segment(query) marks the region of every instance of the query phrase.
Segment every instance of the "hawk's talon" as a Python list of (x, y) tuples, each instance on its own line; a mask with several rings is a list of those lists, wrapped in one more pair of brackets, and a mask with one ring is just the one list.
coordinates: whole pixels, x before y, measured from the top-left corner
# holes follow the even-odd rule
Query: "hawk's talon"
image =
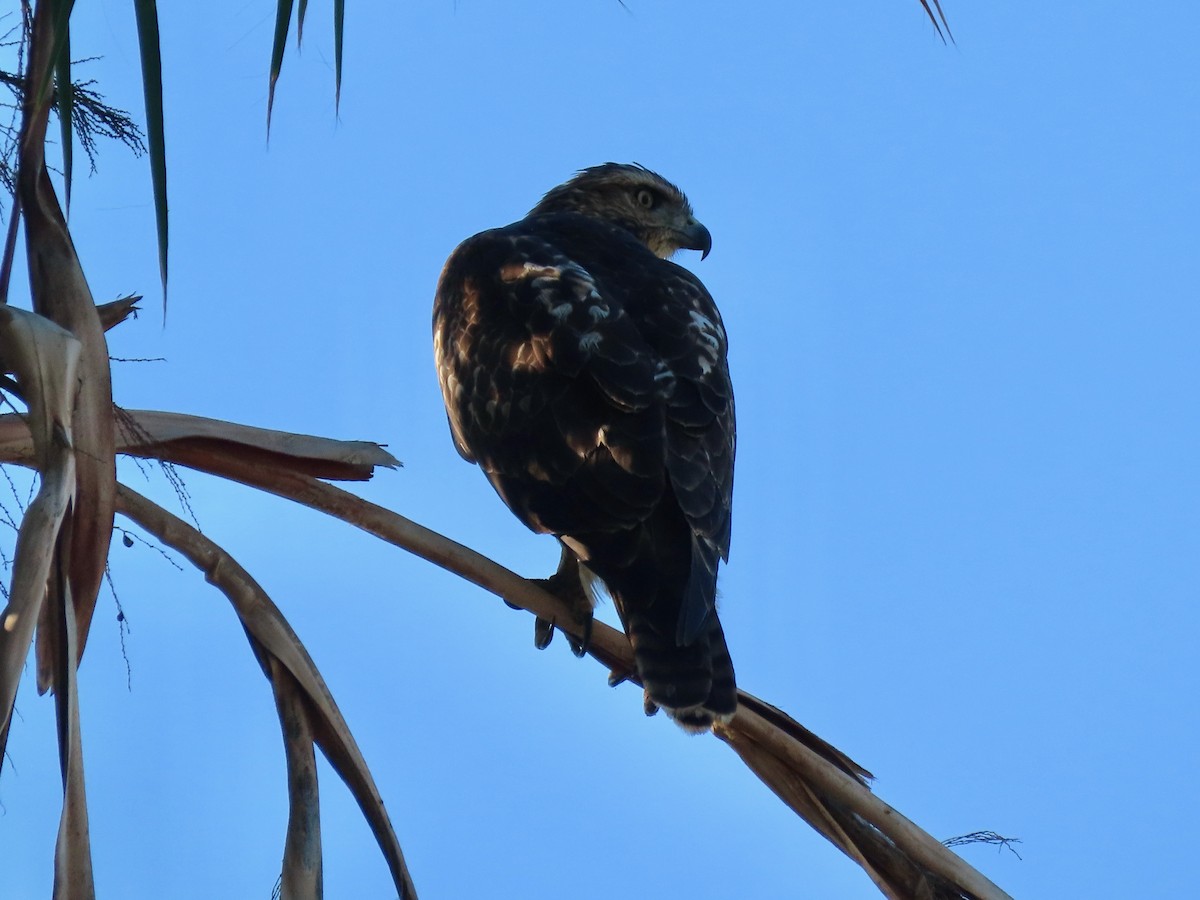
[(538, 617), (535, 619), (535, 628), (534, 645), (539, 650), (543, 650), (549, 646), (554, 636), (555, 628), (554, 621)]
[[(578, 627), (580, 639), (563, 629), (564, 633), (574, 655), (580, 657), (584, 656), (590, 646), (592, 634), (592, 600), (584, 590), (580, 578), (578, 563), (574, 556), (564, 546), (558, 570), (547, 579), (528, 579), (534, 584), (556, 597), (568, 607), (572, 619)], [(538, 617), (535, 623), (535, 647), (543, 649), (550, 644), (556, 625), (555, 621)]]
[(568, 641), (571, 649), (576, 657), (581, 658), (585, 656), (589, 650), (592, 636), (593, 624), (593, 619), (589, 616), (581, 625), (582, 636), (578, 639), (571, 635), (565, 632)]
[(633, 674), (631, 670), (621, 669), (614, 669), (610, 671), (607, 679), (609, 687), (616, 687), (628, 680), (631, 675)]
[(659, 706), (651, 699), (648, 690), (644, 695), (644, 711), (646, 716), (651, 717), (657, 714), (659, 710)]

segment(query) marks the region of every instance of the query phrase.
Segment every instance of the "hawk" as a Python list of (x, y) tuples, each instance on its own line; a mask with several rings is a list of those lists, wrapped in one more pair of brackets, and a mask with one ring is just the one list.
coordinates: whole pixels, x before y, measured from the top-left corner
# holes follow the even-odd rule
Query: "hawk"
[[(717, 568), (729, 555), (736, 420), (723, 322), (710, 294), (694, 274), (666, 259), (682, 247), (708, 254), (712, 240), (680, 189), (642, 166), (609, 163), (586, 169), (547, 193), (523, 220), (466, 239), (448, 258), (438, 284), (433, 317), (435, 359), (452, 435), (460, 455), (479, 465), (502, 500), (529, 529), (556, 536), (563, 549), (561, 568), (550, 584), (580, 599), (580, 622), (590, 627), (592, 605), (577, 579), (598, 578), (612, 598), (633, 647), (648, 714), (661, 707), (686, 730), (700, 732), (732, 717), (738, 705), (733, 667), (716, 610)], [(553, 635), (553, 625), (539, 622), (541, 647)]]

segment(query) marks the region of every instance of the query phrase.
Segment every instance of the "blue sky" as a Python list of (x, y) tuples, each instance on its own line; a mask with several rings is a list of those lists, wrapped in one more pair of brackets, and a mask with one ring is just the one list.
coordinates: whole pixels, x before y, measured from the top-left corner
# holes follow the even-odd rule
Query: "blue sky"
[[(226, 4), (161, 4), (172, 230), (170, 312), (162, 328), (147, 164), (107, 145), (95, 178), (76, 178), (71, 228), (97, 300), (144, 291), (146, 314), (109, 335), (113, 356), (168, 358), (166, 363), (117, 363), (115, 397), (123, 407), (172, 409), (280, 429), (385, 442), (406, 467), (378, 475), (361, 493), (533, 577), (549, 573), (558, 557), (554, 541), (528, 534), (450, 443), (431, 359), (429, 312), (440, 264), (466, 235), (520, 218), (543, 192), (586, 164), (638, 160), (681, 185), (715, 239), (711, 257), (682, 256), (714, 293), (729, 329), (740, 435), (732, 555), (722, 579), (722, 615), (741, 686), (782, 707), (876, 773), (878, 794), (939, 838), (986, 828), (1021, 839), (1020, 856), (976, 846), (962, 854), (1016, 898), (1185, 896), (1200, 874), (1186, 847), (1195, 836), (1200, 545), (1197, 267), (1200, 139), (1199, 10), (1180, 1), (1145, 10), (1124, 3), (944, 5), (959, 44), (942, 47), (915, 0), (829, 4), (441, 2), (349, 5), (341, 112), (335, 117), (328, 7), (311, 3), (303, 53), (286, 57), (269, 144), (264, 117), (274, 3)], [(196, 474), (186, 479), (200, 524), (259, 578), (312, 651), (370, 762), (423, 897), (873, 897), (870, 881), (780, 804), (723, 745), (642, 716), (636, 688), (609, 689), (597, 664), (532, 646), (532, 620), (442, 571), (311, 512)], [(111, 572), (128, 620), (129, 683), (111, 596), (102, 595), (81, 675), (84, 742), (98, 890), (109, 898), (269, 897), (287, 822), (284, 761), (270, 692), (223, 597), (152, 550), (114, 546)], [(0, 788), (0, 897), (48, 896), (59, 793), (51, 702), (22, 692)], [(327, 896), (390, 898), (386, 867), (345, 788), (323, 769)], [(110, 101), (140, 113), (136, 34), (129, 3), (79, 4), (71, 41)], [(177, 508), (162, 478), (122, 467), (129, 484)]]

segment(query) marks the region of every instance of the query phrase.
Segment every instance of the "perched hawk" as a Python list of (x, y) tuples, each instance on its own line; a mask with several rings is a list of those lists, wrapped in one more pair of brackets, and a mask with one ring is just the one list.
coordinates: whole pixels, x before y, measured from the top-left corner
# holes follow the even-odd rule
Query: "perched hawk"
[[(604, 582), (632, 643), (649, 713), (659, 706), (687, 730), (702, 731), (734, 714), (737, 700), (733, 668), (715, 606), (718, 562), (728, 556), (735, 443), (734, 407), (724, 326), (711, 296), (693, 273), (665, 259), (681, 248), (710, 251), (711, 238), (678, 188), (644, 167), (610, 163), (587, 169), (549, 192), (522, 221), (473, 236), (453, 251), (442, 272), (434, 305), (434, 352), (451, 430), (461, 456), (479, 464), (508, 508), (532, 531), (556, 535), (564, 549), (559, 578), (593, 574)], [(542, 622), (542, 644), (554, 633)]]

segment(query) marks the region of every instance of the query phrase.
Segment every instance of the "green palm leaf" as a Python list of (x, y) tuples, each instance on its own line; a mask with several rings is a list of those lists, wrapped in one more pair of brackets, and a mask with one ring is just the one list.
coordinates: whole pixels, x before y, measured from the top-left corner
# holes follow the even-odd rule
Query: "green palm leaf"
[(293, 4), (292, 0), (279, 0), (278, 4), (269, 80), (268, 116), (267, 121), (269, 132), (276, 85), (281, 69), (292, 14)]
[(141, 58), (146, 113), (147, 139), (156, 216), (160, 271), (163, 288), (164, 318), (166, 310), (166, 294), (168, 271), (168, 216), (161, 57), (157, 10), (155, 0), (134, 0)]
[(71, 199), (73, 163), (73, 141), (72, 126), (74, 94), (71, 77), (69, 22), (74, 0), (69, 0), (57, 9), (54, 74), (61, 139), (61, 147), (65, 194), (65, 206), (69, 213)]
[[(954, 42), (954, 38), (940, 4), (940, 0), (933, 0), (933, 7), (930, 6), (929, 0), (920, 0), (921, 4), (944, 44), (948, 35), (950, 42)], [(936, 17), (933, 10), (936, 9)]]
[(335, 108), (340, 108), (340, 94), (342, 82), (343, 42), (345, 4), (344, 0), (334, 0), (333, 6), (334, 10), (335, 71), (336, 86), (335, 91)]

